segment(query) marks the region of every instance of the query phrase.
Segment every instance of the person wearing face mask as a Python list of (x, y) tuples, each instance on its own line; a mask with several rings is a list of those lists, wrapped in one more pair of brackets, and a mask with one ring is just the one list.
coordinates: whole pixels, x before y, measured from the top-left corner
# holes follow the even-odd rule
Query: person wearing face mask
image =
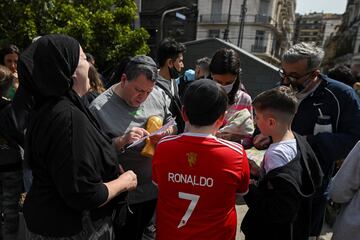
[(160, 42), (157, 53), (157, 58), (159, 69), (158, 79), (157, 80), (156, 85), (166, 92), (171, 101), (170, 110), (173, 117), (176, 117), (177, 131), (178, 133), (182, 133), (184, 131), (185, 125), (184, 121), (181, 115), (181, 104), (178, 87), (176, 81), (180, 73), (184, 67), (183, 60), (183, 54), (186, 49), (184, 45), (170, 38), (165, 38)]
[[(292, 130), (301, 135), (306, 136), (307, 140), (314, 151), (322, 168), (324, 175), (323, 183), (319, 192), (314, 198), (312, 205), (311, 230), (310, 235), (317, 240), (321, 232), (323, 222), (326, 203), (326, 190), (333, 171), (335, 161), (345, 158), (360, 138), (360, 101), (355, 92), (352, 88), (335, 80), (331, 79), (320, 73), (320, 67), (324, 54), (323, 50), (311, 43), (299, 43), (287, 50), (282, 57), (281, 69), (279, 71), (282, 85), (289, 85), (293, 88), (300, 103), (292, 124)], [(253, 142), (256, 148), (265, 148), (270, 142), (270, 138), (259, 133), (255, 138)], [(318, 127), (325, 118), (328, 122), (328, 127), (318, 131)]]
[(219, 85), (223, 87), (227, 94), (228, 98), (228, 105), (227, 112), (225, 116), (224, 126), (218, 131), (217, 136), (224, 139), (242, 143), (245, 148), (250, 147), (252, 142), (252, 135), (254, 130), (253, 117), (252, 115), (253, 111), (251, 103), (252, 101), (250, 96), (245, 91), (241, 90), (240, 73), (240, 59), (238, 54), (232, 49), (223, 48), (216, 51), (210, 63), (209, 69), (213, 79)]

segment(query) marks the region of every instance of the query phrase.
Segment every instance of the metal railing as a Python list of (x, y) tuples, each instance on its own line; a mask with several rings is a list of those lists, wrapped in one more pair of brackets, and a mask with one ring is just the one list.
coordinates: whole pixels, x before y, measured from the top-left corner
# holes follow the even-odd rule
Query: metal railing
[[(199, 16), (199, 21), (200, 23), (219, 24), (226, 24), (228, 19), (228, 14), (203, 14)], [(230, 23), (239, 23), (240, 21), (240, 15), (231, 15), (230, 18)]]
[(258, 45), (254, 44), (256, 45), (252, 45), (251, 47), (251, 51), (257, 53), (265, 53), (266, 51), (266, 46)]
[[(228, 14), (202, 14), (200, 15), (199, 16), (199, 23), (208, 24), (226, 24), (228, 19)], [(277, 24), (275, 20), (269, 16), (266, 16), (258, 14), (256, 15), (246, 15), (245, 18), (245, 23), (250, 23), (267, 24), (272, 25), (276, 27)], [(240, 23), (241, 15), (231, 15), (230, 18), (230, 23), (235, 23), (239, 24)]]

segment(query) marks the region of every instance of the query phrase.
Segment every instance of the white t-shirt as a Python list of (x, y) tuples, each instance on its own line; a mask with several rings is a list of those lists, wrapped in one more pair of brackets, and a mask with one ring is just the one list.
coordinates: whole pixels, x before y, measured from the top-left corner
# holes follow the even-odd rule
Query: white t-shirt
[(295, 157), (297, 153), (297, 147), (296, 140), (294, 139), (289, 139), (291, 140), (287, 140), (276, 143), (271, 144), (268, 149), (265, 153), (263, 162), (262, 166), (265, 171), (265, 173), (267, 173), (273, 169), (280, 167), (286, 164), (295, 158)]

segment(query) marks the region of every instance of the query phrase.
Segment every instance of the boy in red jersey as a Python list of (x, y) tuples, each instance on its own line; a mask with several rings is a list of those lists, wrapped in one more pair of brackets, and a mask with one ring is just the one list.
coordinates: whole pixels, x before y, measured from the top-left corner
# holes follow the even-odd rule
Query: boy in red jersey
[(187, 125), (188, 132), (175, 136), (164, 137), (158, 144), (153, 159), (153, 179), (158, 185), (159, 192), (157, 205), (156, 220), (157, 231), (156, 239), (160, 240), (165, 239), (235, 239), (236, 231), (236, 216), (235, 203), (236, 193), (246, 194), (248, 190), (249, 176), (249, 165), (244, 149), (240, 144), (216, 138), (215, 134), (222, 125), (227, 107), (227, 96), (225, 91), (212, 80), (197, 80), (189, 86), (184, 95), (184, 103), (182, 114)]

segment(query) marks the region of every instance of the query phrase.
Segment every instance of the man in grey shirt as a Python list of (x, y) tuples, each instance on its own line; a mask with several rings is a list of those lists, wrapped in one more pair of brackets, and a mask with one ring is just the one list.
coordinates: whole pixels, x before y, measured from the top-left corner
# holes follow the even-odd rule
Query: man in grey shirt
[[(125, 148), (131, 143), (149, 134), (145, 128), (148, 118), (155, 115), (163, 119), (163, 124), (166, 124), (171, 118), (171, 114), (169, 110), (170, 101), (164, 91), (155, 86), (157, 75), (157, 70), (155, 62), (149, 57), (145, 56), (138, 56), (131, 59), (120, 79), (120, 83), (116, 84), (111, 87), (92, 102), (90, 109), (94, 114), (103, 129), (109, 136), (113, 138), (113, 142), (118, 152), (118, 160), (125, 170), (133, 170), (136, 174), (138, 178), (138, 185), (135, 191), (129, 193), (128, 198), (132, 214), (128, 213), (126, 219), (125, 225), (123, 229), (114, 229), (117, 234), (117, 239), (141, 239), (144, 229), (150, 220), (155, 209), (157, 196), (157, 188), (152, 181), (152, 163), (151, 158), (140, 155), (145, 143), (145, 141), (131, 148)], [(155, 142), (164, 135), (173, 133), (175, 128), (171, 127), (164, 134), (155, 136), (151, 140)]]

